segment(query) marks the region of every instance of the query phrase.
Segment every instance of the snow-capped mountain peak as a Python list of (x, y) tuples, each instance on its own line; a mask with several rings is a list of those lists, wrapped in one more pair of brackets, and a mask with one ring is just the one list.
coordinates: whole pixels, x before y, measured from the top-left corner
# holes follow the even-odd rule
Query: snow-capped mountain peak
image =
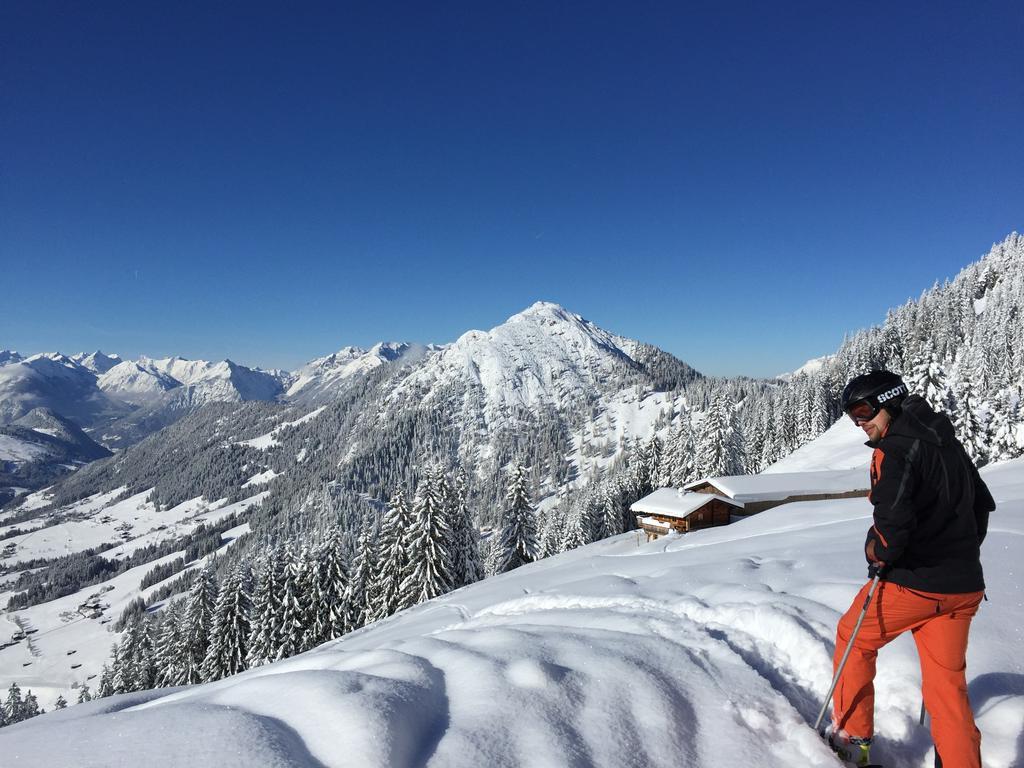
[(137, 361), (125, 361), (112, 367), (98, 378), (98, 386), (104, 391), (121, 395), (146, 395), (159, 394), (171, 389), (181, 386), (181, 382), (160, 370), (144, 357)]
[(21, 362), (24, 358), (17, 352), (13, 350), (0, 350), (0, 366), (7, 365), (7, 364)]
[(91, 353), (79, 353), (72, 356), (71, 359), (80, 365), (92, 371), (98, 375), (102, 375), (114, 367), (122, 362), (122, 358), (117, 354), (107, 355), (98, 350)]
[(532, 407), (548, 404), (560, 409), (570, 406), (585, 393), (599, 391), (626, 372), (638, 369), (639, 365), (625, 349), (631, 342), (608, 332), (561, 306), (550, 302), (538, 302), (487, 332), (471, 330), (429, 358), (394, 391), (393, 400), (404, 400), (407, 393), (428, 389), (434, 392), (473, 389), (482, 392), (487, 421), (506, 407)]

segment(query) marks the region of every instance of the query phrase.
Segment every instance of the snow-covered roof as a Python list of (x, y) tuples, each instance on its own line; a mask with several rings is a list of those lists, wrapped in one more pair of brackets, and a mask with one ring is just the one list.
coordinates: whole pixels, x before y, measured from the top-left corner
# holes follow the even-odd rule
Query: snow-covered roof
[(868, 473), (862, 468), (840, 470), (781, 473), (711, 477), (707, 477), (686, 485), (684, 489), (692, 489), (709, 483), (734, 501), (747, 502), (766, 500), (780, 500), (793, 496), (846, 493), (856, 491), (868, 492), (870, 485)]
[(731, 506), (742, 508), (743, 504), (727, 497), (709, 494), (689, 492), (673, 488), (661, 488), (631, 504), (630, 510), (635, 513), (646, 514), (655, 514), (680, 518), (684, 518), (706, 504), (713, 499), (718, 499), (727, 503)]

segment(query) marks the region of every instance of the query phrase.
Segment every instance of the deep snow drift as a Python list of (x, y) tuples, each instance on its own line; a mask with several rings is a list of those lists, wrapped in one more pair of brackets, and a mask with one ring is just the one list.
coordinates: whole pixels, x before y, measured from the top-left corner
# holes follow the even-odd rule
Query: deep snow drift
[[(731, 525), (643, 545), (631, 532), (460, 590), (299, 656), (215, 684), (111, 697), (0, 730), (3, 765), (124, 766), (484, 766), (835, 766), (837, 762), (809, 727), (830, 681), (833, 633), (836, 621), (866, 577), (860, 547), (871, 510), (865, 498), (785, 505)], [(984, 469), (998, 504), (983, 551), (990, 596), (975, 621), (968, 661), (970, 692), (983, 736), (984, 765), (999, 768), (1024, 765), (1024, 598), (1019, 571), (1024, 531), (1024, 459)], [(919, 670), (912, 641), (906, 635), (881, 652), (877, 681), (877, 758), (891, 766), (931, 766), (930, 736), (918, 726)]]

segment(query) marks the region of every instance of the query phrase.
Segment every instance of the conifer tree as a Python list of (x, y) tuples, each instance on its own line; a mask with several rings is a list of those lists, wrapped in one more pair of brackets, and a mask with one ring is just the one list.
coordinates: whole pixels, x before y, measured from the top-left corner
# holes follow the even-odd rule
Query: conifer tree
[(217, 585), (212, 564), (208, 564), (200, 572), (193, 584), (186, 604), (181, 626), (181, 667), (175, 684), (188, 685), (203, 682), (202, 667), (209, 643), (213, 612), (216, 599)]
[(251, 588), (251, 573), (246, 566), (238, 566), (221, 583), (213, 613), (209, 645), (202, 666), (203, 680), (208, 682), (236, 674), (247, 668), (248, 641), (250, 632)]
[(527, 469), (522, 462), (516, 462), (510, 473), (506, 493), (500, 533), (497, 544), (496, 565), (499, 572), (505, 572), (538, 559), (538, 548), (536, 522), (529, 490)]
[(16, 682), (12, 682), (8, 690), (8, 694), (3, 706), (6, 713), (7, 722), (10, 724), (20, 722), (25, 719), (25, 707), (20, 687), (18, 686)]
[(340, 638), (345, 632), (346, 618), (348, 614), (347, 596), (349, 576), (348, 555), (348, 546), (339, 526), (332, 526), (321, 549), (320, 568), (322, 583), (321, 591), (323, 603), (328, 609), (328, 639)]
[(452, 487), (450, 520), (452, 529), (453, 585), (456, 588), (479, 581), (484, 575), (479, 553), (479, 535), (475, 527), (468, 505), (468, 477), (461, 466), (456, 469)]
[(376, 608), (375, 618), (379, 620), (387, 617), (408, 606), (401, 603), (401, 585), (412, 574), (409, 562), (407, 538), (411, 527), (411, 512), (404, 493), (400, 490), (393, 494), (382, 521), (375, 580), (380, 584), (379, 601)]
[(148, 621), (136, 614), (129, 619), (116, 654), (111, 662), (112, 686), (115, 693), (122, 693), (150, 689), (156, 685), (156, 664), (154, 650)]
[(410, 574), (401, 587), (403, 603), (415, 605), (450, 591), (452, 587), (451, 531), (446, 520), (442, 490), (433, 479), (435, 472), (428, 472), (419, 485), (412, 506), (412, 521), (408, 535), (409, 547)]
[(23, 705), (23, 719), (29, 719), (43, 713), (40, 709), (35, 695), (33, 694), (31, 690), (28, 690), (25, 697)]
[[(101, 670), (98, 691), (98, 698), (105, 698), (115, 693), (113, 682), (113, 673), (109, 665), (104, 664)], [(118, 650), (117, 645), (113, 645), (111, 654), (116, 661)]]
[(909, 390), (923, 397), (934, 410), (941, 410), (944, 406), (947, 393), (946, 376), (945, 372), (939, 361), (932, 342), (928, 338), (922, 353), (924, 357), (913, 369), (907, 382)]
[(321, 541), (312, 547), (305, 547), (302, 556), (305, 561), (301, 586), (306, 617), (306, 624), (302, 640), (302, 647), (307, 650), (316, 647), (332, 638), (331, 632), (330, 601), (328, 594), (327, 574), (325, 573), (326, 555), (324, 542)]
[(183, 605), (181, 600), (170, 602), (163, 610), (158, 629), (155, 650), (156, 686), (163, 687), (176, 685), (182, 673), (182, 657), (183, 653), (181, 632)]
[(562, 551), (568, 551), (590, 543), (593, 539), (588, 517), (581, 505), (573, 505), (566, 516), (565, 527), (562, 540)]
[(697, 454), (698, 475), (708, 477), (736, 475), (742, 470), (741, 447), (731, 402), (724, 391), (719, 391), (714, 398), (698, 430)]
[(289, 542), (284, 549), (283, 576), (280, 609), (281, 613), (277, 623), (280, 628), (280, 642), (276, 658), (288, 658), (302, 652), (308, 614), (302, 589), (304, 585), (306, 560), (305, 551), (301, 554), (295, 552), (294, 548)]
[(81, 704), (92, 700), (92, 696), (87, 682), (80, 687), (78, 696), (77, 703)]
[(56, 710), (66, 709), (68, 705), (66, 700), (63, 695), (59, 695), (55, 703), (54, 708)]
[(372, 602), (371, 587), (376, 568), (375, 540), (372, 521), (364, 518), (357, 541), (357, 550), (353, 561), (345, 600), (348, 612), (346, 623), (346, 632), (360, 628), (373, 621), (378, 609)]
[(968, 455), (977, 466), (983, 466), (987, 463), (990, 438), (987, 429), (987, 423), (972, 380), (968, 375), (960, 381), (960, 385), (956, 389), (956, 410), (954, 425), (958, 438), (963, 445)]
[(623, 507), (620, 496), (613, 482), (607, 482), (602, 485), (601, 492), (601, 509), (604, 535), (608, 537), (620, 534), (624, 531), (624, 520)]
[(251, 602), (250, 621), (250, 631), (247, 653), (247, 666), (251, 668), (277, 660), (280, 646), (280, 628), (279, 624), (281, 597), (281, 587), (283, 579), (282, 553), (280, 547), (269, 547), (257, 569)]

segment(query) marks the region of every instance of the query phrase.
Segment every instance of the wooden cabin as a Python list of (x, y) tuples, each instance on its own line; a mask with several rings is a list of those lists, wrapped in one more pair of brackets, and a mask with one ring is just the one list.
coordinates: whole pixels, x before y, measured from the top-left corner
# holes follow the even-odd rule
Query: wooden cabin
[(742, 504), (744, 513), (751, 514), (792, 502), (861, 497), (867, 496), (870, 488), (868, 472), (864, 467), (850, 470), (837, 470), (708, 477), (686, 485), (683, 489), (694, 493), (723, 497)]
[(743, 504), (720, 495), (700, 494), (669, 488), (661, 488), (632, 504), (630, 509), (636, 516), (638, 526), (646, 533), (648, 542), (671, 532), (684, 533), (699, 529), (729, 524), (733, 515), (743, 513)]

